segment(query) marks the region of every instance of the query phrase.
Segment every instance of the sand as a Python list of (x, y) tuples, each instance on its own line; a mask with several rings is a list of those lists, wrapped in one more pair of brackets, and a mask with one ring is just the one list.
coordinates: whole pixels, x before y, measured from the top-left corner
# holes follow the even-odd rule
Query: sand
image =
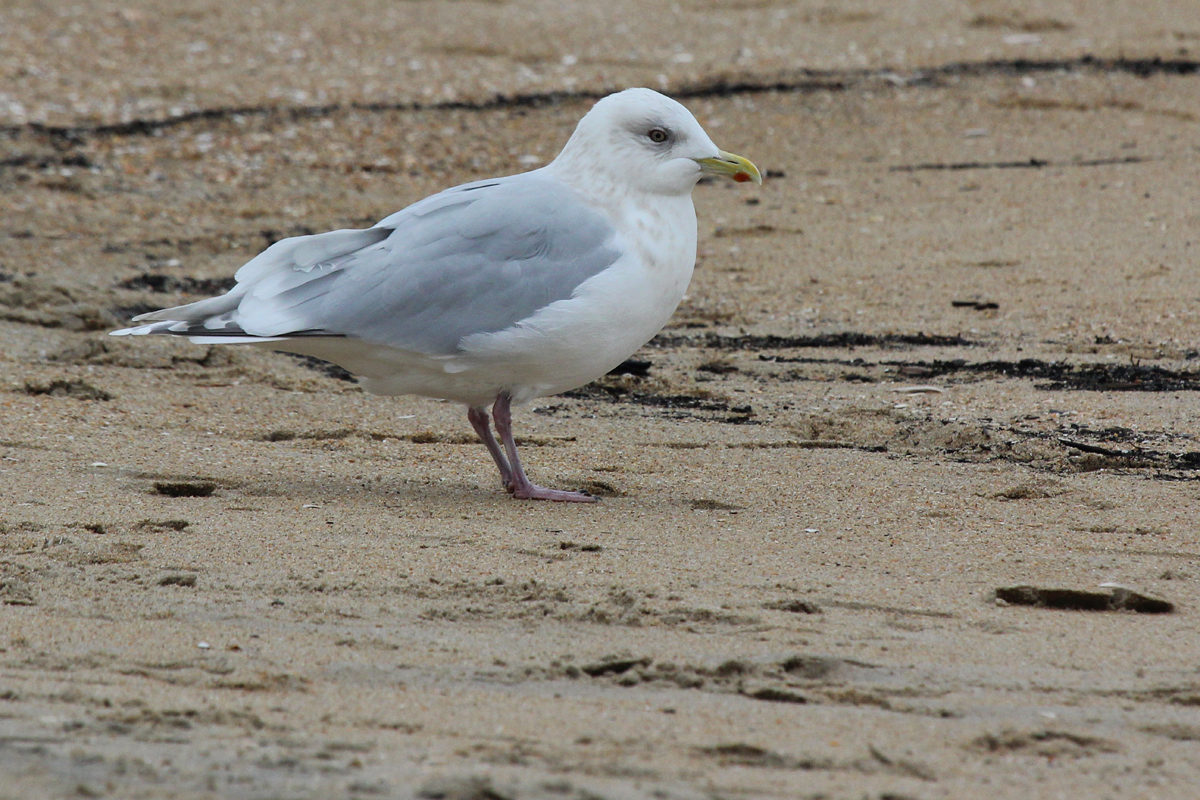
[[(897, 4), (389, 2), (240, 4), (149, 0), (95, 8), (12, 7), (2, 10), (0, 204), (0, 797), (227, 798), (1181, 798), (1200, 782), (1200, 524), (1200, 330), (1197, 25), (1190, 4), (950, 3)], [(459, 407), (417, 398), (374, 398), (339, 371), (278, 353), (106, 337), (135, 313), (221, 292), (234, 269), (278, 237), (367, 224), (441, 187), (545, 164), (598, 94), (637, 83), (676, 93), (724, 148), (751, 158), (769, 175), (763, 187), (711, 182), (696, 189), (701, 251), (692, 289), (667, 330), (634, 357), (649, 365), (517, 411), (526, 465), (534, 481), (599, 494), (595, 507), (509, 500)]]

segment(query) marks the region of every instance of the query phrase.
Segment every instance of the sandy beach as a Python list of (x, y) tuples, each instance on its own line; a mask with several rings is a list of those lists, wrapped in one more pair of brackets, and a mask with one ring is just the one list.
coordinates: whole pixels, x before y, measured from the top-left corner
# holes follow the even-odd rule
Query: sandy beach
[[(0, 9), (0, 712), (0, 798), (444, 798), (448, 800), (1185, 798), (1200, 784), (1200, 146), (1200, 24), (1193, 4), (692, 2), (267, 2), (142, 0), (95, 8), (24, 4)], [(412, 397), (373, 397), (344, 371), (284, 353), (106, 336), (138, 313), (224, 292), (238, 266), (281, 237), (368, 225), (436, 190), (547, 164), (597, 97), (632, 84), (659, 89), (686, 103), (719, 146), (752, 159), (767, 175), (763, 186), (707, 182), (695, 190), (700, 242), (696, 274), (683, 305), (627, 372), (518, 409), (515, 423), (532, 480), (601, 497), (594, 506), (514, 502), (457, 405)]]

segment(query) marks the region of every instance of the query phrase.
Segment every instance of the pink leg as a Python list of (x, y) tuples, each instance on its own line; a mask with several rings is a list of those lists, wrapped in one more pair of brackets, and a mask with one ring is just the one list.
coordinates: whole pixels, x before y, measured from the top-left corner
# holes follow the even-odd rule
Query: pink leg
[(511, 469), (512, 480), (508, 487), (515, 499), (530, 499), (566, 502), (596, 502), (597, 498), (584, 493), (550, 489), (538, 486), (529, 481), (520, 463), (512, 430), (511, 421), (510, 398), (507, 393), (501, 393), (497, 398), (492, 410), (495, 425), (503, 443)]
[(513, 483), (512, 471), (502, 449), (492, 433), (490, 427), (490, 419), (486, 408), (480, 407), (470, 407), (468, 411), (468, 418), (473, 428), (486, 447), (499, 470), (503, 487), (510, 492)]

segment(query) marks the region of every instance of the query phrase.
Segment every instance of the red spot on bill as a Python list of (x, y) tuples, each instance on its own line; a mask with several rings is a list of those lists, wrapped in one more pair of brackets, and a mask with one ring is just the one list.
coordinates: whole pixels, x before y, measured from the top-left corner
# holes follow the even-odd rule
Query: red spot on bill
[(752, 177), (748, 173), (743, 171), (739, 171), (733, 175), (733, 180), (737, 182), (747, 182), (752, 180)]

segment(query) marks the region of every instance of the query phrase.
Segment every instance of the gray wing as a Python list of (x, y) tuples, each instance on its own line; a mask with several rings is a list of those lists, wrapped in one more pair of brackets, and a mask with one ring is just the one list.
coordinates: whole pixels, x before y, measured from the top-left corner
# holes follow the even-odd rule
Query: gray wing
[(372, 229), (338, 231), (280, 241), (238, 270), (238, 284), (228, 295), (141, 316), (137, 320), (165, 321), (129, 332), (167, 332), (185, 335), (278, 338), (319, 335), (348, 336), (433, 355), (452, 355), (465, 335), (506, 329), (551, 303), (571, 297), (577, 286), (614, 263), (619, 256), (611, 224), (568, 187), (537, 172), (463, 185), (432, 196), (389, 217)]

